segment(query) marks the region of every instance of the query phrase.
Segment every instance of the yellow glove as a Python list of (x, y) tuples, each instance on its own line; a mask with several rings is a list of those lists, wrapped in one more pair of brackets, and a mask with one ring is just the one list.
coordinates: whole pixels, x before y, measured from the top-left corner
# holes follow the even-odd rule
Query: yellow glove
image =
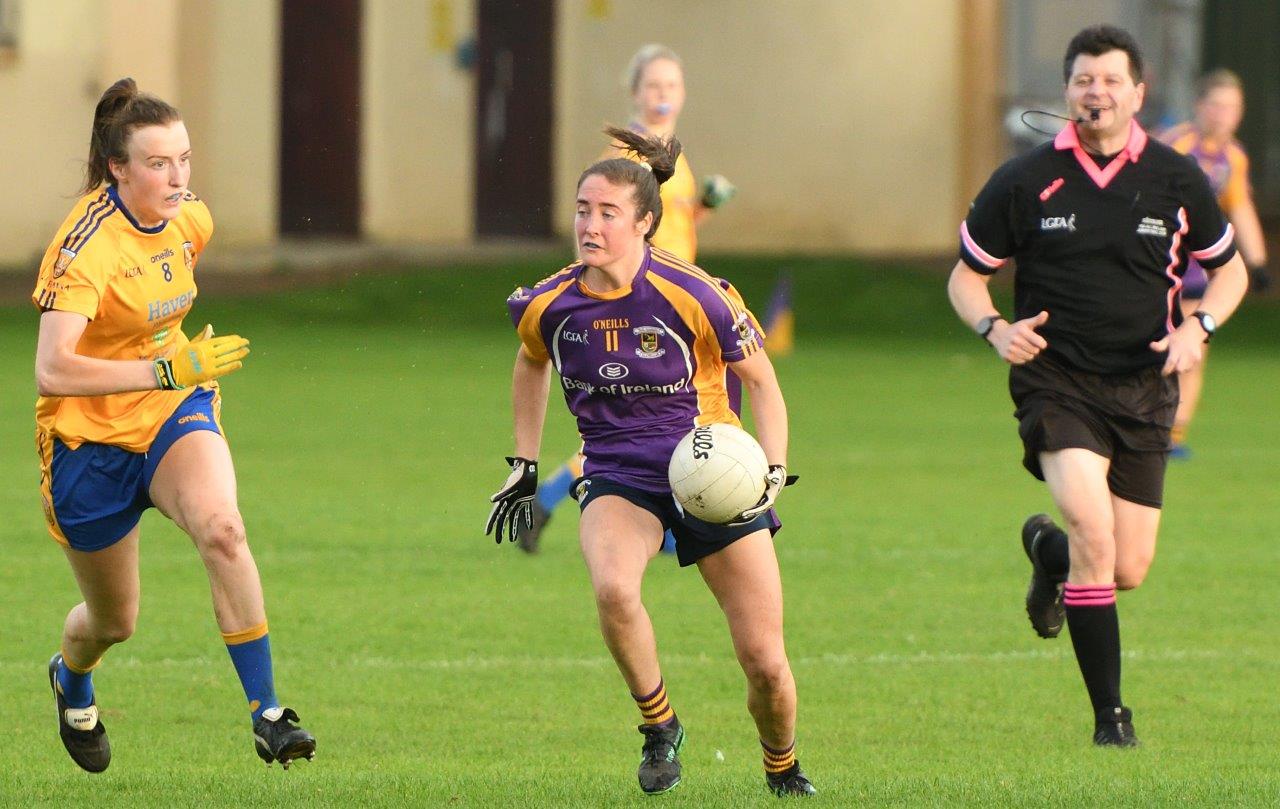
[(200, 384), (226, 375), (240, 368), (244, 357), (249, 353), (249, 341), (237, 335), (213, 337), (212, 326), (206, 325), (205, 329), (187, 344), (181, 348), (172, 360), (160, 358), (153, 363), (160, 390), (174, 390)]

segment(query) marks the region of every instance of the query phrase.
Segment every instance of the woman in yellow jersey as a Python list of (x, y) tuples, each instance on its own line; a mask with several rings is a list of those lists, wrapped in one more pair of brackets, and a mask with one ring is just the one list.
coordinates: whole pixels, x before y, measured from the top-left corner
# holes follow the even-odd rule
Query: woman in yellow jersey
[[(636, 133), (666, 140), (673, 138), (686, 96), (682, 60), (673, 50), (659, 43), (643, 46), (632, 58), (625, 76), (633, 101), (633, 118), (629, 128)], [(728, 201), (737, 191), (721, 174), (708, 176), (698, 183), (683, 152), (677, 158), (674, 175), (660, 187), (663, 217), (651, 245), (669, 252), (684, 262), (695, 263), (697, 248), (696, 226), (714, 209)], [(582, 474), (583, 457), (578, 452), (557, 469), (541, 486), (534, 510), (534, 529), (520, 534), (519, 547), (532, 554), (538, 550), (541, 532), (557, 505), (567, 498), (572, 481)], [(615, 140), (600, 159), (619, 157), (637, 159), (635, 154)], [(669, 533), (664, 543), (664, 550), (674, 553), (674, 539)]]
[[(1266, 271), (1267, 257), (1265, 240), (1253, 199), (1248, 174), (1249, 162), (1243, 146), (1234, 138), (1244, 113), (1243, 84), (1233, 71), (1219, 69), (1206, 74), (1199, 82), (1193, 120), (1180, 124), (1162, 135), (1161, 139), (1176, 150), (1193, 158), (1205, 173), (1224, 213), (1234, 229), (1236, 244), (1249, 269), (1254, 290), (1265, 287), (1268, 279)], [(1193, 370), (1178, 374), (1181, 396), (1173, 430), (1173, 458), (1185, 459), (1191, 455), (1184, 438), (1198, 406), (1204, 379), (1206, 356)], [(1205, 272), (1193, 259), (1184, 277), (1181, 294), (1183, 315), (1188, 317), (1199, 308), (1208, 281)]]
[(276, 701), (261, 585), (237, 505), (234, 466), (219, 423), (220, 401), (216, 379), (240, 368), (249, 343), (237, 336), (214, 337), (210, 326), (188, 341), (181, 325), (197, 294), (193, 271), (214, 229), (207, 206), (188, 190), (191, 146), (179, 111), (156, 97), (139, 93), (131, 78), (113, 84), (96, 104), (84, 191), (45, 252), (33, 298), (41, 312), (36, 357), (37, 445), (41, 461), (41, 493), (49, 532), (62, 545), (84, 599), (66, 617), (60, 650), (48, 664), (62, 741), (72, 759), (86, 771), (102, 772), (112, 755), (98, 712), (91, 674), (109, 648), (134, 632), (140, 595), (138, 568), (140, 515), (153, 505), (190, 535), (209, 574), (216, 618), (250, 705), (257, 754), (269, 764), (314, 755), (315, 738), (297, 725), (297, 713)]

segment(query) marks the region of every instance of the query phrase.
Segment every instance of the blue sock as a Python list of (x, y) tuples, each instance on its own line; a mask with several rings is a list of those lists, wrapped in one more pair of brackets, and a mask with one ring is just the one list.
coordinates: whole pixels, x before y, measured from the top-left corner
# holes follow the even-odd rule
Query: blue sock
[(663, 553), (672, 554), (676, 553), (676, 541), (673, 533), (668, 529), (664, 534), (663, 543), (661, 550)]
[(249, 703), (253, 721), (258, 719), (265, 710), (279, 706), (274, 687), (271, 653), (266, 622), (257, 627), (234, 633), (223, 633), (223, 637)]
[(56, 672), (56, 680), (64, 699), (69, 707), (76, 708), (87, 708), (94, 701), (94, 692), (91, 670), (80, 673), (71, 670), (66, 661), (65, 657)]
[(577, 476), (567, 463), (561, 466), (545, 481), (539, 483), (536, 496), (538, 505), (548, 512), (554, 511), (555, 507), (568, 496), (572, 484)]

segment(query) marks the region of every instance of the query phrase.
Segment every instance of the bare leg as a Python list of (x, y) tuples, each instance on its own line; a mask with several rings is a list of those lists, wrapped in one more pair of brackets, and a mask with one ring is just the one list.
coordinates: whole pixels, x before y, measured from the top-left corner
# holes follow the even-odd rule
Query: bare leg
[(223, 436), (210, 431), (196, 431), (185, 435), (176, 441), (161, 460), (151, 484), (150, 495), (157, 508), (182, 528), (192, 539), (207, 569), (217, 623), (223, 633), (237, 632), (265, 623), (266, 617), (258, 570), (247, 543), (244, 525), (237, 506), (235, 473), (229, 450)]
[(595, 595), (602, 635), (632, 695), (645, 695), (656, 689), (661, 679), (654, 633), (650, 618), (641, 601), (642, 577), (649, 561), (659, 551), (662, 534), (661, 523), (653, 514), (620, 497), (608, 495), (593, 499), (584, 510), (580, 523), (580, 543)]
[(785, 650), (783, 635), (783, 603), (780, 576), (771, 535), (762, 529), (697, 562), (700, 572), (725, 613), (736, 653), (747, 679), (748, 689), (748, 708), (756, 723), (761, 740), (776, 750), (788, 749), (795, 740), (796, 708), (796, 688)]
[(1074, 585), (1109, 584), (1114, 582), (1116, 553), (1115, 521), (1112, 509), (1112, 497), (1107, 482), (1109, 459), (1085, 449), (1072, 448), (1053, 452), (1041, 453), (1040, 458), (1046, 484), (1066, 523), (1070, 549), (1070, 569), (1068, 581)]
[(1154, 559), (1161, 510), (1153, 507), (1142, 505), (1113, 496), (1112, 500), (1115, 528), (1115, 578), (1118, 589), (1127, 590), (1136, 588), (1143, 582)]
[(133, 634), (139, 609), (140, 591), (138, 568), (139, 526), (135, 526), (123, 539), (100, 551), (86, 552), (64, 548), (84, 600), (70, 610), (65, 620), (61, 647), (65, 658), (75, 667), (91, 667), (102, 657), (110, 646), (125, 641)]

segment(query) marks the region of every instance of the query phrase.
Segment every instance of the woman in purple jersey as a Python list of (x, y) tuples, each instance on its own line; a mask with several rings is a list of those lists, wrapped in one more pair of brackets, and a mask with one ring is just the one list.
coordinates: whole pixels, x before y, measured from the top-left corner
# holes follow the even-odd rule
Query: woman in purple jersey
[[(662, 793), (679, 784), (684, 730), (668, 699), (659, 664), (653, 627), (640, 596), (646, 564), (658, 553), (665, 528), (674, 532), (681, 565), (696, 565), (726, 615), (734, 647), (748, 682), (748, 707), (755, 721), (763, 751), (767, 787), (779, 795), (816, 793), (795, 757), (796, 692), (783, 641), (781, 581), (771, 535), (780, 527), (772, 508), (786, 482), (787, 410), (756, 321), (738, 297), (700, 269), (649, 243), (662, 218), (660, 184), (672, 176), (680, 144), (616, 128), (607, 131), (641, 159), (609, 158), (587, 168), (578, 182), (575, 228), (580, 260), (529, 289), (519, 288), (507, 302), (521, 339), (513, 376), (515, 451), (508, 480), (495, 496), (486, 531), (515, 540), (529, 525), (537, 484), (537, 458), (553, 367), (584, 440), (585, 475), (575, 489), (581, 510), (580, 543), (595, 593), (602, 635), (642, 715), (644, 742), (638, 776), (643, 792)], [(759, 439), (770, 465), (763, 500), (730, 525), (712, 525), (682, 513), (671, 494), (665, 474), (673, 447), (695, 424), (737, 423), (725, 384), (731, 370), (747, 388)]]

